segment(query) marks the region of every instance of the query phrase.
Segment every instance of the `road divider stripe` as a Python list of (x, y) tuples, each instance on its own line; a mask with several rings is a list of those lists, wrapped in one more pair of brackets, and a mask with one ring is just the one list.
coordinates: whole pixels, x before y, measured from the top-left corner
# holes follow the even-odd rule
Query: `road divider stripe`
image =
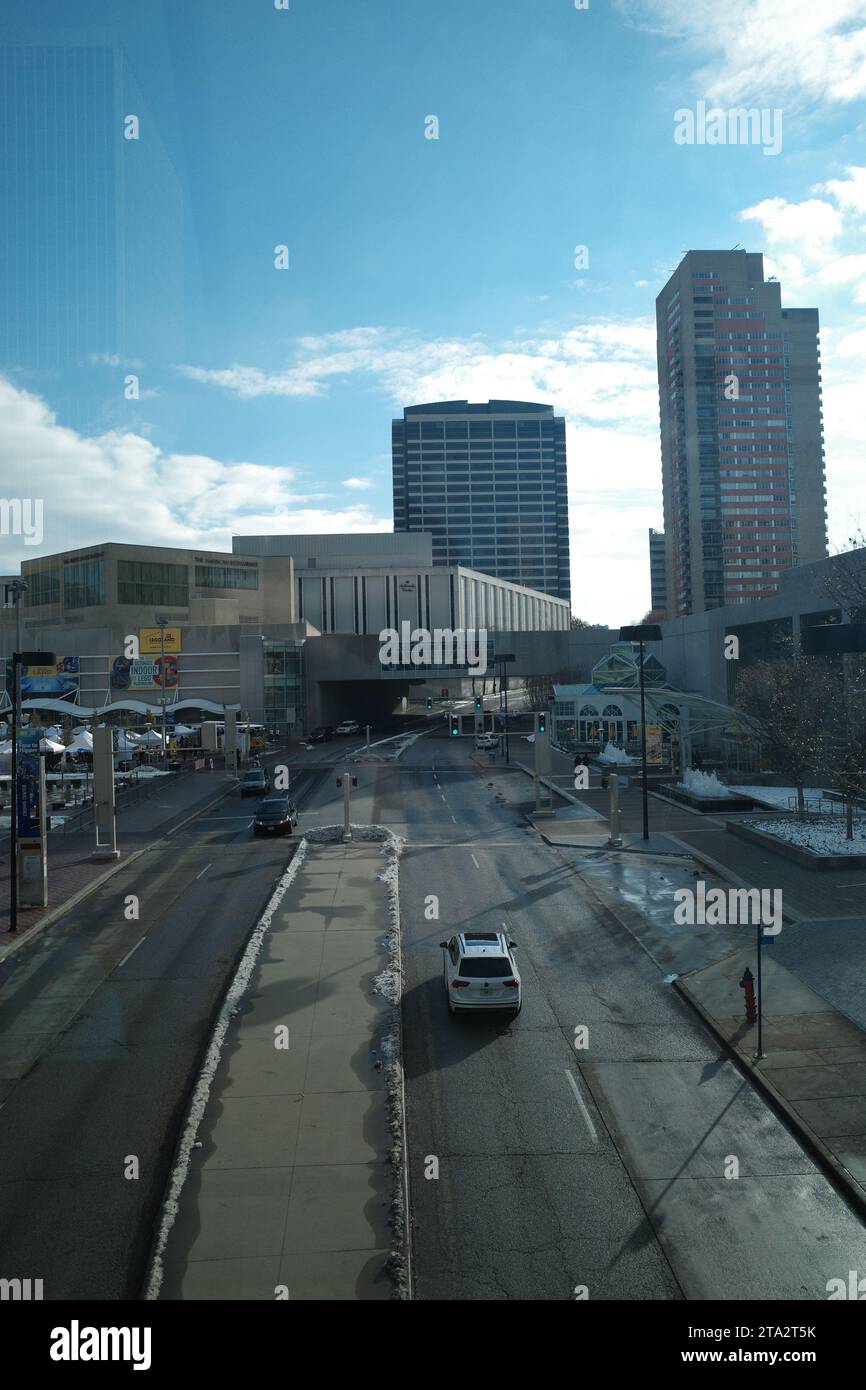
[(121, 960), (115, 968), (116, 971), (123, 967), (138, 948), (143, 943), (146, 938), (144, 935), (126, 954)]
[(585, 1122), (593, 1144), (598, 1144), (598, 1135), (591, 1118), (587, 1107), (580, 1093), (577, 1082), (570, 1069), (566, 1069), (565, 1073), (571, 1086), (578, 1105)]

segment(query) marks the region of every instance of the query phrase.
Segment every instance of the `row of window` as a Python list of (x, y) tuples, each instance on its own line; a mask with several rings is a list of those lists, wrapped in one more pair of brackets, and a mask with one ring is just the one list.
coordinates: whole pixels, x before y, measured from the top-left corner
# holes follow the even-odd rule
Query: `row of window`
[[(189, 606), (189, 567), (185, 565), (143, 561), (117, 560), (117, 603), (144, 606)], [(104, 562), (102, 558), (66, 564), (63, 574), (63, 604), (65, 609), (98, 606), (106, 603), (106, 592)], [(195, 565), (195, 588), (203, 589), (257, 590), (259, 586), (257, 567)], [(28, 577), (27, 602), (34, 606), (60, 603), (60, 571), (36, 571)]]

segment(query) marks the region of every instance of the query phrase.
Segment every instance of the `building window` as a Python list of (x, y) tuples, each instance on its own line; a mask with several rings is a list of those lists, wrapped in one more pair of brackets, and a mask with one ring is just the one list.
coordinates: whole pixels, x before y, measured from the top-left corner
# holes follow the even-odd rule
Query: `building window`
[(245, 568), (215, 565), (195, 565), (195, 588), (258, 590), (258, 568)]
[(32, 605), (39, 605), (59, 603), (60, 599), (60, 580), (58, 571), (52, 570), (31, 573), (26, 576), (28, 590), (25, 596), (25, 603)]
[(186, 607), (189, 603), (188, 567), (184, 565), (118, 560), (118, 604), (152, 607), (165, 605)]
[(64, 568), (64, 609), (103, 605), (105, 601), (104, 561), (100, 559), (72, 563)]

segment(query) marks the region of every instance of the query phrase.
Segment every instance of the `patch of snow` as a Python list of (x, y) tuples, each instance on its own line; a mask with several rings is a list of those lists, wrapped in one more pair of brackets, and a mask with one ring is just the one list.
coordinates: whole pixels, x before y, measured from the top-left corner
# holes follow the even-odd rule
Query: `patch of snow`
[[(794, 809), (796, 805), (797, 789), (793, 787), (745, 786), (738, 785), (732, 788), (736, 793), (750, 798), (756, 801), (784, 809)], [(823, 793), (813, 788), (805, 788), (804, 797), (807, 807), (820, 799)]]
[(866, 823), (854, 821), (854, 839), (846, 840), (844, 818), (826, 818), (819, 821), (777, 820), (766, 822), (751, 819), (743, 822), (752, 828), (774, 837), (782, 841), (821, 856), (866, 854)]

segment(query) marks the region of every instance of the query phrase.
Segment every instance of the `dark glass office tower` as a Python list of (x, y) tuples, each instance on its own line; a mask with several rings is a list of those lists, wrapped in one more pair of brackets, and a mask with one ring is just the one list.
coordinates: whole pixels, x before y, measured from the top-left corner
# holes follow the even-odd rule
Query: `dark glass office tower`
[(762, 254), (739, 251), (689, 251), (657, 298), (657, 337), (667, 578), (667, 616), (677, 617), (729, 604), (745, 604), (774, 593), (782, 570), (823, 559), (827, 549), (818, 311), (813, 308), (782, 308), (780, 282), (764, 278)]
[(392, 421), (394, 530), (432, 532), (434, 563), (459, 564), (569, 601), (570, 574), (565, 429), (565, 418), (555, 416), (551, 406), (526, 402), (494, 400), (482, 405), (458, 401), (406, 407), (402, 418)]

